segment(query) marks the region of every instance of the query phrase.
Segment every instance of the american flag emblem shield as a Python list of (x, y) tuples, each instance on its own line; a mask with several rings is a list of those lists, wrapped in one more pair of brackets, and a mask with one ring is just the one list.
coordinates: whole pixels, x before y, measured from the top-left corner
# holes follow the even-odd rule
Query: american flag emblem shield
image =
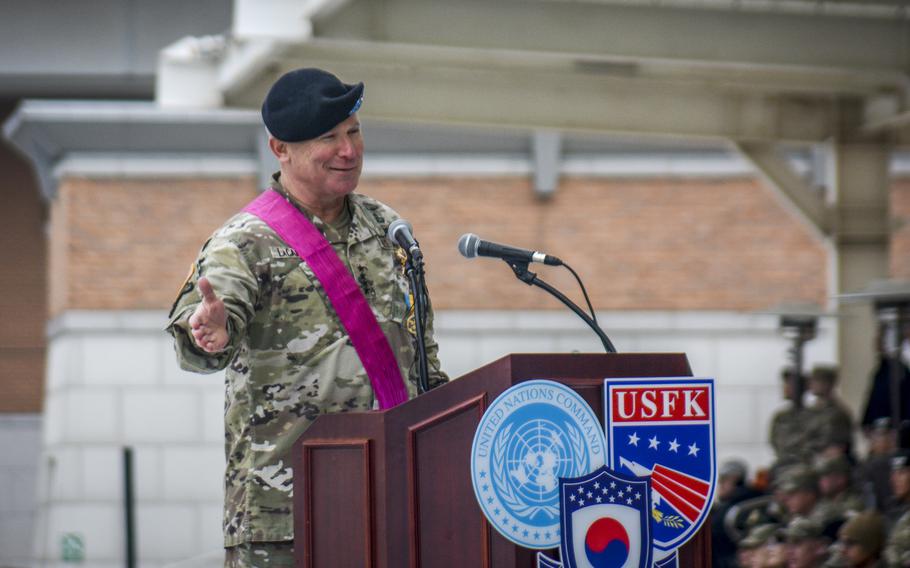
[(666, 557), (690, 539), (702, 525), (711, 507), (715, 483), (716, 467), (714, 419), (714, 380), (701, 378), (650, 378), (646, 379), (605, 379), (605, 430), (607, 445), (607, 466), (620, 473), (649, 478), (651, 485), (652, 502), (650, 516), (655, 560)]

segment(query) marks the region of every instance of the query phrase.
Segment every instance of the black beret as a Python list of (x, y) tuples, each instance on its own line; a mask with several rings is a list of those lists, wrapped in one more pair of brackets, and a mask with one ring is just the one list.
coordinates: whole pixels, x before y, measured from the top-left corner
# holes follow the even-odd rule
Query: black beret
[(315, 138), (329, 131), (358, 110), (362, 102), (364, 86), (362, 82), (355, 85), (349, 85), (342, 82), (335, 76), (323, 70), (312, 68), (304, 68), (288, 72), (277, 80), (268, 92), (262, 106), (262, 117), (265, 125), (271, 135), (284, 142), (298, 142)]

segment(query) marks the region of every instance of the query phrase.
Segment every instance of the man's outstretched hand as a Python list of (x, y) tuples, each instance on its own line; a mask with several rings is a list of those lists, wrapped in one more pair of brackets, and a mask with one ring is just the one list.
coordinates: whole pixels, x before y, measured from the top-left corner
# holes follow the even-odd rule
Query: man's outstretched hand
[(227, 315), (224, 303), (215, 293), (212, 286), (205, 277), (200, 277), (197, 284), (202, 297), (202, 301), (189, 319), (192, 335), (196, 344), (205, 351), (211, 353), (221, 351), (227, 346), (229, 339), (227, 328)]

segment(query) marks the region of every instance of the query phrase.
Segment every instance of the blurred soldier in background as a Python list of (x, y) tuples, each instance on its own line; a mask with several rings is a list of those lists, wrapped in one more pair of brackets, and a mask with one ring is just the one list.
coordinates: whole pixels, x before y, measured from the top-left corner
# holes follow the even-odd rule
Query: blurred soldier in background
[(889, 507), (887, 516), (889, 522), (893, 524), (890, 530), (884, 557), (890, 567), (910, 567), (910, 450), (902, 449), (895, 452), (892, 461), (892, 471), (891, 478), (894, 495)]
[(787, 528), (783, 531), (785, 540), (787, 544), (787, 568), (815, 568), (821, 566), (827, 558), (830, 540), (822, 535), (822, 526), (804, 517), (796, 517), (789, 524)]
[(823, 565), (827, 568), (883, 568), (885, 565), (881, 558), (882, 550), (885, 538), (885, 529), (883, 521), (880, 515), (874, 512), (864, 512), (853, 517), (842, 526), (838, 533), (838, 541), (834, 547), (831, 559)]
[(808, 379), (808, 390), (815, 397), (810, 407), (812, 424), (811, 430), (819, 435), (818, 439), (813, 441), (813, 447), (827, 455), (852, 455), (854, 422), (846, 406), (835, 393), (835, 388), (838, 376), (838, 370), (836, 366), (819, 366), (814, 367)]
[(762, 494), (747, 484), (747, 466), (742, 460), (729, 460), (719, 467), (715, 502), (712, 507), (711, 518), (712, 567), (717, 568), (726, 568), (736, 566), (736, 545), (725, 528), (726, 515), (734, 505)]
[(885, 508), (887, 521), (889, 529), (910, 510), (910, 450), (902, 449), (895, 452), (891, 461), (891, 471), (890, 478), (892, 495)]
[(795, 390), (792, 385), (796, 377), (793, 368), (785, 368), (782, 373), (782, 386), (784, 399), (788, 402), (787, 406), (776, 412), (771, 421), (770, 434), (770, 442), (775, 455), (775, 461), (771, 468), (774, 476), (783, 468), (791, 465), (803, 463), (811, 463), (815, 449), (822, 438), (821, 432), (817, 431), (818, 424), (811, 419), (812, 411), (795, 401)]
[(839, 527), (848, 517), (865, 509), (865, 504), (860, 494), (854, 490), (852, 484), (851, 465), (845, 455), (820, 457), (815, 469), (818, 476), (820, 498), (812, 517), (820, 524), (825, 534), (833, 539)]
[(756, 524), (739, 543), (737, 551), (737, 563), (740, 568), (764, 568), (772, 555), (772, 549), (777, 543), (777, 537), (779, 529), (779, 525), (771, 523)]
[(889, 568), (905, 568), (910, 567), (910, 513), (905, 513), (898, 521), (890, 533), (884, 553), (886, 564)]
[(815, 472), (810, 466), (800, 464), (786, 468), (780, 472), (776, 490), (782, 497), (782, 503), (785, 513), (784, 517), (785, 523), (796, 517), (804, 517), (813, 518), (819, 497), (817, 476)]
[(866, 458), (859, 466), (857, 472), (857, 481), (863, 492), (864, 498), (871, 502), (866, 504), (880, 511), (884, 512), (892, 493), (890, 483), (890, 479), (892, 455), (896, 447), (896, 434), (889, 417), (882, 417), (875, 420), (866, 432), (868, 444), (868, 454)]

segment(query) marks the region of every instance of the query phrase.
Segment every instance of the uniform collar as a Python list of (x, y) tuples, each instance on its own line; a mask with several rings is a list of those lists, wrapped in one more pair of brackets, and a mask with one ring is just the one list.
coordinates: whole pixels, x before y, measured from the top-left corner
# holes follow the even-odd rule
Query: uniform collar
[[(361, 206), (361, 196), (354, 192), (346, 196), (346, 206), (350, 208), (352, 217), (348, 237), (348, 242), (360, 242), (375, 237), (382, 237), (386, 234), (374, 217)], [(280, 172), (276, 172), (272, 176), (270, 187), (284, 197), (308, 218), (321, 233), (326, 234), (329, 225), (320, 218), (309, 211), (283, 186), (280, 180)]]

